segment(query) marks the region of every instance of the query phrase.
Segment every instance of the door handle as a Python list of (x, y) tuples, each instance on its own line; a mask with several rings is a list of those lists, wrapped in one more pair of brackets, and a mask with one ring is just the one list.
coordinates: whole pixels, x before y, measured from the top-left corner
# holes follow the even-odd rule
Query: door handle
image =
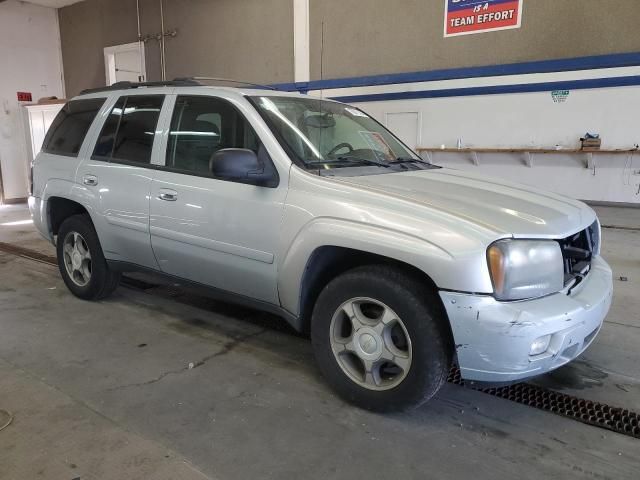
[(94, 186), (98, 185), (98, 178), (94, 175), (89, 175), (89, 174), (83, 176), (83, 184), (89, 186)]
[(177, 201), (178, 196), (177, 192), (173, 191), (161, 191), (161, 192), (158, 196), (159, 200), (170, 201)]

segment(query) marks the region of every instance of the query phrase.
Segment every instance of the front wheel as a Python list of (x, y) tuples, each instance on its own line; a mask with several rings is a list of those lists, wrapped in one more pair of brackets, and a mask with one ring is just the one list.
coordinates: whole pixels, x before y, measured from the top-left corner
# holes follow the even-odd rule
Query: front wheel
[(59, 269), (65, 283), (71, 292), (77, 297), (87, 300), (96, 300), (107, 297), (117, 288), (120, 278), (120, 274), (110, 269), (104, 257), (96, 232), (88, 215), (75, 215), (66, 219), (59, 228), (57, 239), (57, 256)]
[(344, 399), (367, 409), (377, 411), (404, 410), (417, 407), (431, 398), (446, 380), (452, 360), (451, 336), (438, 295), (423, 284), (401, 270), (390, 266), (367, 266), (348, 271), (330, 282), (319, 295), (312, 317), (311, 335), (315, 354), (319, 367), (329, 382)]

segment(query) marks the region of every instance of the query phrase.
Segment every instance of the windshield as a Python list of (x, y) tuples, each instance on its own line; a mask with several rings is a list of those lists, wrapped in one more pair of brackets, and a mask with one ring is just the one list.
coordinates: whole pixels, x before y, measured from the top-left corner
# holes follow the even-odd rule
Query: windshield
[(276, 96), (261, 96), (252, 98), (256, 106), (286, 149), (296, 157), (298, 164), (310, 169), (324, 169), (365, 166), (372, 166), (386, 168), (401, 167), (408, 170), (408, 164), (415, 164), (417, 169), (430, 166), (420, 159), (379, 123), (357, 108), (340, 103), (309, 98)]

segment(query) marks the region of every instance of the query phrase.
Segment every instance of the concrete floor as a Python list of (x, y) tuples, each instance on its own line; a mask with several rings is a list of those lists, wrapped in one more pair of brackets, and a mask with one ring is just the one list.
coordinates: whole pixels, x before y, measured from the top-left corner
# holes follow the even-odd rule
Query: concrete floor
[[(14, 413), (14, 422), (0, 433), (0, 479), (164, 479), (403, 478), (436, 479), (557, 478), (638, 479), (640, 468), (640, 441), (461, 387), (446, 385), (433, 401), (413, 413), (381, 416), (356, 409), (337, 398), (318, 374), (308, 340), (292, 334), (282, 321), (269, 315), (210, 301), (193, 305), (177, 302), (161, 290), (147, 292), (121, 286), (112, 298), (98, 303), (81, 302), (67, 291), (55, 267), (0, 252), (0, 408)], [(615, 270), (615, 303), (595, 344), (579, 360), (536, 382), (585, 398), (640, 411), (640, 296), (640, 230), (604, 229), (604, 254)], [(36, 236), (24, 207), (0, 207), (0, 240), (52, 254), (54, 249)], [(603, 223), (630, 228), (640, 228), (640, 210), (599, 208)]]

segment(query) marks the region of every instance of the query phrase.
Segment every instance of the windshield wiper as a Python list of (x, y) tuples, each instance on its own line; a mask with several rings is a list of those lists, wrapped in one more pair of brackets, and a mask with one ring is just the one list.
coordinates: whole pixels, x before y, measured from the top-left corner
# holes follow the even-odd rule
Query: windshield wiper
[(390, 162), (384, 162), (376, 160), (367, 159), (359, 157), (351, 156), (341, 156), (334, 159), (319, 161), (307, 162), (306, 165), (313, 165), (336, 164), (340, 164), (344, 162), (348, 162), (351, 164), (358, 163), (367, 165), (371, 165), (380, 166), (386, 168), (390, 168)]
[(410, 164), (408, 163), (418, 164), (425, 169), (439, 169), (443, 167), (441, 167), (425, 161), (421, 159), (416, 159), (409, 157), (399, 157), (394, 161), (388, 162), (393, 165)]
[(384, 167), (389, 168), (389, 162), (377, 160), (368, 159), (355, 156), (350, 156), (343, 156), (337, 157), (338, 160), (345, 161), (343, 160), (349, 161), (363, 163), (371, 165), (375, 165)]
[(422, 160), (409, 157), (399, 157), (394, 160), (387, 163), (392, 164), (397, 164), (416, 163), (427, 164), (429, 163)]

